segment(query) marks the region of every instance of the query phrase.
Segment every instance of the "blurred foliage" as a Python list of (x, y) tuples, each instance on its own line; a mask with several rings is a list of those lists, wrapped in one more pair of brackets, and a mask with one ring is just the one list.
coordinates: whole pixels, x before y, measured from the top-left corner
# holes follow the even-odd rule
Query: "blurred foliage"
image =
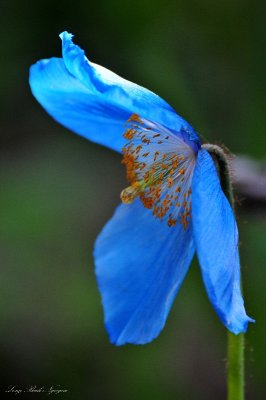
[[(69, 390), (65, 398), (73, 399), (94, 398), (173, 400), (225, 399), (225, 348), (226, 333), (207, 300), (196, 259), (178, 296), (164, 331), (157, 340), (147, 346), (127, 346), (119, 348), (110, 345), (103, 327), (102, 311), (93, 271), (92, 249), (95, 238), (119, 202), (119, 193), (125, 184), (124, 171), (120, 163), (120, 156), (69, 133), (49, 118), (30, 94), (28, 83), (28, 67), (38, 59), (61, 55), (58, 33), (66, 29), (76, 34), (76, 41), (93, 61), (113, 70), (128, 79), (150, 88), (164, 98), (201, 133), (205, 140), (224, 143), (233, 151), (262, 159), (265, 149), (265, 56), (265, 2), (242, 0), (213, 2), (209, 0), (191, 1), (147, 0), (128, 2), (117, 0), (92, 2), (88, 1), (0, 1), (1, 52), (0, 75), (1, 122), (0, 197), (1, 304), (1, 390), (10, 384), (23, 385), (58, 385)], [(258, 322), (248, 330), (246, 347), (247, 367), (247, 390), (250, 398), (257, 400), (266, 398), (263, 390), (265, 366), (265, 259), (265, 214), (252, 209), (247, 212), (238, 209), (245, 296), (248, 311)]]

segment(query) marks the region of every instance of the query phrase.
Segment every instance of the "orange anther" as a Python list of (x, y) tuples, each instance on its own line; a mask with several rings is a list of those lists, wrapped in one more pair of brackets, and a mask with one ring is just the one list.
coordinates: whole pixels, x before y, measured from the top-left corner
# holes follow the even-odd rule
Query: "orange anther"
[(128, 123), (132, 121), (137, 122), (141, 124), (143, 123), (138, 114), (134, 113), (134, 115), (133, 113), (127, 121)]
[(171, 188), (173, 183), (173, 179), (170, 177), (167, 178), (168, 186), (167, 184), (168, 188)]

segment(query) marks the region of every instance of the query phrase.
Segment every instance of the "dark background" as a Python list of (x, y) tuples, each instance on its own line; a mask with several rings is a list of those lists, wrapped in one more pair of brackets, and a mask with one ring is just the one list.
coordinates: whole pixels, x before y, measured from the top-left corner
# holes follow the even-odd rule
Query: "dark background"
[[(265, 157), (265, 1), (158, 0), (112, 1), (14, 1), (0, 0), (0, 129), (1, 133), (0, 166), (0, 239), (1, 255), (0, 288), (1, 328), (0, 332), (1, 388), (3, 394), (10, 384), (25, 389), (32, 385), (49, 387), (58, 385), (69, 392), (56, 397), (70, 399), (105, 399), (204, 400), (225, 398), (226, 331), (220, 323), (208, 301), (196, 259), (181, 289), (164, 330), (158, 339), (146, 346), (128, 346), (117, 348), (109, 344), (103, 325), (102, 309), (94, 275), (92, 253), (95, 238), (119, 202), (119, 193), (126, 183), (120, 156), (71, 133), (52, 120), (32, 97), (28, 84), (28, 67), (39, 59), (61, 55), (61, 44), (58, 35), (63, 29), (75, 33), (75, 42), (85, 49), (89, 58), (126, 78), (151, 89), (166, 100), (210, 142), (223, 143), (233, 152), (259, 160)], [(258, 321), (249, 328), (246, 338), (246, 387), (249, 399), (265, 399), (265, 283), (266, 279), (265, 210), (247, 205), (242, 198), (237, 211), (241, 242), (240, 246), (245, 297), (248, 313)], [(43, 394), (22, 395), (28, 398), (42, 398)]]

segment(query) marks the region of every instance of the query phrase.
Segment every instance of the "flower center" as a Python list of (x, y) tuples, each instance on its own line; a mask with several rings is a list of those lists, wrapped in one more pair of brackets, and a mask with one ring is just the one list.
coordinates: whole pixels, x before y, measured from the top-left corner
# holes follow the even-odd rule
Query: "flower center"
[(173, 132), (158, 124), (141, 118), (137, 114), (133, 114), (127, 122), (128, 126), (123, 136), (129, 141), (122, 149), (123, 157), (122, 163), (126, 166), (127, 176), (130, 186), (123, 190), (121, 194), (121, 199), (123, 203), (128, 204), (132, 203), (138, 195), (144, 207), (152, 210), (154, 216), (162, 220), (167, 220), (168, 226), (174, 226), (179, 222), (187, 229), (191, 216), (191, 183), (196, 160), (196, 155), (194, 150), (184, 139), (186, 132), (183, 128), (178, 132)]

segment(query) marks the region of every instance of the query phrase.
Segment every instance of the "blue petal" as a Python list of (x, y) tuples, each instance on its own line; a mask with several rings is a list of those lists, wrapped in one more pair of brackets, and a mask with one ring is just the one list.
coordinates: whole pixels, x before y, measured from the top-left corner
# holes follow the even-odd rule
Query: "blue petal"
[(194, 247), (191, 227), (184, 231), (182, 225), (169, 228), (165, 221), (161, 221), (152, 216), (150, 210), (145, 209), (138, 199), (131, 205), (120, 205), (97, 239), (95, 249), (96, 274), (104, 308), (106, 327), (112, 342), (119, 346), (126, 343), (143, 344), (149, 342), (158, 336), (164, 326), (173, 301), (185, 276), (194, 253)]
[(232, 209), (227, 199), (222, 190), (213, 160), (206, 150), (204, 148), (198, 152), (198, 157), (192, 184), (192, 209), (193, 231), (196, 247), (204, 281), (209, 298), (217, 313), (224, 325), (232, 332), (236, 334), (246, 331), (248, 323), (254, 321), (246, 315), (240, 287), (240, 271), (238, 247), (238, 232), (236, 223)]
[(52, 117), (65, 126), (88, 139), (116, 150), (120, 152), (125, 142), (123, 135), (125, 128), (125, 122), (134, 112), (141, 117), (157, 122), (176, 131), (182, 128), (187, 131), (188, 139), (198, 143), (198, 138), (192, 127), (180, 117), (176, 113), (167, 103), (158, 96), (148, 90), (121, 78), (107, 69), (88, 61), (83, 50), (73, 44), (71, 34), (64, 31), (61, 35), (63, 47), (63, 59), (53, 58), (46, 60), (41, 60), (30, 68), (30, 86), (35, 97)]

